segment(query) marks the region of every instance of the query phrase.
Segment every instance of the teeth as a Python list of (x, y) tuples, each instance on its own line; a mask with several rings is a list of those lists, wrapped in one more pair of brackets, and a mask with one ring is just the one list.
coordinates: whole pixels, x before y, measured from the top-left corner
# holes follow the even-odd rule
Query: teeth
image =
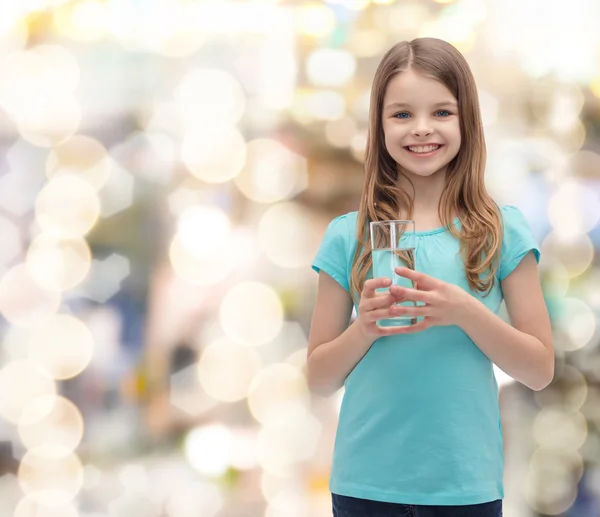
[(426, 153), (431, 152), (438, 149), (441, 146), (437, 145), (430, 145), (428, 146), (408, 147), (409, 150), (416, 153)]

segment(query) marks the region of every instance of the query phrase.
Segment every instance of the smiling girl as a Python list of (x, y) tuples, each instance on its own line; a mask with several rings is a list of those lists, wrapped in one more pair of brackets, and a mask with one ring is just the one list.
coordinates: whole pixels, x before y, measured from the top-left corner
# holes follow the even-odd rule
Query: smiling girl
[[(372, 87), (364, 183), (358, 211), (339, 216), (330, 222), (312, 267), (320, 274), (308, 348), (307, 367), (309, 387), (326, 396), (345, 386), (336, 437), (330, 484), (334, 517), (412, 516), (417, 517), (497, 517), (502, 515), (503, 483), (503, 449), (497, 385), (492, 364), (535, 391), (543, 389), (553, 378), (554, 358), (551, 329), (538, 275), (539, 248), (521, 212), (513, 206), (498, 207), (487, 192), (484, 184), (485, 143), (476, 87), (467, 62), (453, 46), (438, 39), (424, 38), (396, 44), (385, 54), (377, 70)], [(395, 273), (416, 282), (418, 290), (392, 285), (390, 278), (372, 278), (372, 257), (368, 231), (370, 221), (415, 219), (417, 244), (416, 271), (399, 267)], [(417, 323), (404, 327), (379, 327), (376, 321), (397, 316), (417, 317)], [(504, 299), (511, 324), (496, 315)], [(412, 306), (395, 306), (399, 300), (420, 302)], [(357, 316), (351, 323), (353, 307)]]

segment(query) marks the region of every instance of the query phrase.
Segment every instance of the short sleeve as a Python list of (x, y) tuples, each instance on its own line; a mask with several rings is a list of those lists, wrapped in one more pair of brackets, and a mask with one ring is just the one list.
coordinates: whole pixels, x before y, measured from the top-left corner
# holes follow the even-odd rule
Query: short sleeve
[(345, 289), (349, 291), (349, 284), (347, 270), (348, 229), (347, 218), (345, 214), (332, 220), (329, 224), (312, 264), (312, 269), (318, 273), (322, 270), (333, 278)]
[(537, 262), (539, 263), (540, 257), (540, 251), (539, 246), (527, 221), (520, 210), (516, 207), (507, 205), (501, 208), (504, 226), (504, 233), (501, 251), (498, 277), (501, 282), (512, 273), (529, 251), (533, 251)]

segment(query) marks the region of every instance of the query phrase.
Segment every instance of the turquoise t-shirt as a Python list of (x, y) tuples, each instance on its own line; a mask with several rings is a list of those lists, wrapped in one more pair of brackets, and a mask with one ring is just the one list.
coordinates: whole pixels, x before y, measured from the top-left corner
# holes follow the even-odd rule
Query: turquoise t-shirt
[[(414, 334), (382, 337), (377, 340), (347, 378), (338, 422), (329, 490), (336, 494), (379, 501), (421, 505), (469, 505), (503, 499), (503, 447), (497, 386), (492, 363), (457, 325), (431, 328)], [(500, 208), (505, 228), (496, 284), (487, 298), (469, 289), (457, 239), (445, 227), (417, 234), (416, 269), (431, 276), (460, 286), (478, 298), (492, 311), (498, 312), (503, 298), (499, 282), (509, 275), (529, 251), (533, 250), (538, 261), (540, 254), (537, 243), (523, 215), (515, 206), (505, 206)], [(351, 212), (334, 219), (329, 225), (312, 266), (315, 271), (324, 270), (348, 291), (353, 256), (357, 245), (356, 236), (357, 212)]]

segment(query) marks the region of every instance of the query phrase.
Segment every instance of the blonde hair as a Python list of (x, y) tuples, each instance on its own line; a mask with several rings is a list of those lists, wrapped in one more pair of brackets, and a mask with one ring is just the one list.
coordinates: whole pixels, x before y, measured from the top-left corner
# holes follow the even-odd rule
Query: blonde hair
[[(487, 192), (484, 181), (486, 150), (476, 85), (468, 64), (460, 52), (447, 42), (433, 38), (420, 38), (395, 44), (383, 57), (375, 74), (370, 98), (370, 116), (365, 158), (365, 176), (358, 213), (356, 233), (358, 245), (354, 256), (350, 282), (351, 292), (354, 298), (361, 292), (368, 272), (372, 266), (371, 247), (368, 226), (368, 222), (398, 219), (402, 207), (410, 219), (414, 207), (412, 197), (398, 185), (399, 170), (397, 164), (386, 149), (382, 121), (382, 105), (388, 83), (397, 74), (409, 68), (437, 80), (449, 89), (457, 100), (461, 139), (461, 145), (457, 155), (448, 165), (445, 185), (438, 208), (439, 219), (460, 242), (460, 252), (464, 262), (469, 287), (474, 291), (489, 293), (494, 285), (502, 240), (502, 224), (498, 206)], [(460, 231), (453, 225), (453, 214), (457, 214), (461, 223)]]

